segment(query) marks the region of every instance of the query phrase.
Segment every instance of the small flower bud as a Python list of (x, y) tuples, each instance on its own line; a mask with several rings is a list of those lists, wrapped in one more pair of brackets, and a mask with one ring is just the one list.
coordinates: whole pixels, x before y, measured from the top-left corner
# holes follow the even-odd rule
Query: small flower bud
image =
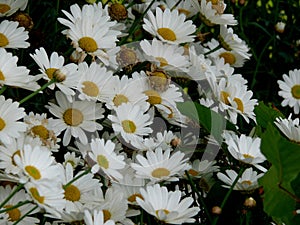
[(254, 198), (250, 197), (248, 198), (244, 201), (244, 206), (248, 207), (249, 208), (255, 207), (256, 206), (256, 202)]
[(283, 22), (277, 22), (277, 24), (275, 26), (275, 30), (279, 33), (284, 33), (286, 24)]

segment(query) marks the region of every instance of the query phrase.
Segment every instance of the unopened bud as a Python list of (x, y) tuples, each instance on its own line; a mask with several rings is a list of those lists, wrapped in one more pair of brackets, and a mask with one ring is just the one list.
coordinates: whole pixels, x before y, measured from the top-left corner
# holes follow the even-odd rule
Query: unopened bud
[(284, 33), (286, 24), (283, 22), (278, 22), (277, 24), (276, 22), (275, 29), (278, 33)]
[(112, 3), (108, 9), (109, 14), (113, 21), (114, 20), (118, 21), (125, 20), (127, 18), (128, 14), (126, 7), (123, 5), (118, 3), (114, 3), (113, 5)]
[(244, 201), (244, 206), (248, 207), (249, 208), (255, 207), (256, 206), (256, 202), (254, 198), (250, 197), (248, 198)]

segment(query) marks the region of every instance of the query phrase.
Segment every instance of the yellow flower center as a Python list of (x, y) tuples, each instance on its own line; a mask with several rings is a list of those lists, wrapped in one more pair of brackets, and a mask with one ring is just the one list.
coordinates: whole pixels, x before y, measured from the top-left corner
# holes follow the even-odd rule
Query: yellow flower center
[(210, 1), (213, 5), (217, 5), (219, 2), (219, 0), (207, 0), (208, 3)]
[(78, 43), (80, 48), (87, 52), (95, 52), (98, 48), (96, 41), (93, 38), (89, 37), (83, 37), (79, 39)]
[(32, 127), (31, 130), (33, 134), (40, 137), (41, 139), (46, 140), (49, 138), (49, 132), (47, 128), (46, 128), (42, 125), (39, 125)]
[(45, 69), (47, 70), (45, 71), (49, 79), (52, 79), (54, 74), (57, 70), (57, 68), (47, 68), (49, 69)]
[(242, 100), (238, 98), (234, 98), (233, 101), (235, 101), (237, 105), (237, 109), (240, 110), (243, 114), (244, 110), (244, 106)]
[[(12, 209), (10, 210), (5, 212), (7, 213), (9, 217), (9, 221), (16, 221), (20, 219), (21, 215), (21, 213), (19, 209), (18, 208)], [(14, 206), (12, 205), (6, 205), (2, 208), (8, 209)]]
[(0, 71), (0, 81), (3, 80), (1, 81), (5, 81), (5, 77), (1, 70)]
[(231, 65), (233, 65), (236, 61), (236, 59), (234, 55), (230, 52), (224, 52), (220, 54), (219, 57), (222, 57), (224, 59), (225, 63), (227, 63)]
[(160, 63), (160, 67), (163, 67), (168, 65), (168, 62), (165, 58), (161, 57), (156, 57), (156, 61), (157, 59)]
[(148, 91), (144, 91), (144, 95), (145, 93), (148, 97), (147, 102), (148, 102), (152, 105), (159, 104), (162, 102), (162, 99), (158, 92), (154, 90), (146, 90)]
[(0, 13), (4, 14), (4, 13), (8, 12), (11, 8), (9, 5), (5, 4), (0, 4)]
[(8, 45), (9, 43), (9, 41), (7, 37), (2, 33), (0, 33), (0, 47), (4, 47)]
[(141, 198), (143, 201), (144, 199), (141, 194), (137, 193), (134, 194), (130, 196), (129, 196), (127, 200), (132, 203), (136, 202), (136, 198)]
[(70, 108), (66, 110), (63, 115), (63, 119), (67, 125), (72, 126), (76, 126), (80, 125), (83, 121), (83, 117), (84, 119), (82, 112), (77, 109), (71, 108)]
[(230, 96), (229, 93), (225, 92), (226, 91), (221, 91), (221, 101), (227, 105), (229, 105), (230, 104), (228, 98)]
[(249, 186), (253, 184), (252, 183), (250, 180), (245, 180), (240, 183), (245, 184)]
[(168, 169), (164, 168), (158, 168), (154, 170), (153, 170), (151, 174), (152, 176), (156, 178), (160, 178), (165, 177), (170, 175), (170, 171)]
[(6, 124), (4, 120), (0, 117), (0, 131), (1, 131), (5, 128)]
[(35, 167), (30, 165), (29, 165), (25, 167), (25, 171), (33, 178), (36, 180), (39, 180), (41, 178), (41, 174), (39, 170)]
[(179, 8), (181, 9), (178, 9), (179, 14), (183, 14), (187, 16), (191, 13), (190, 11), (183, 8)]
[(105, 210), (101, 210), (103, 211), (104, 222), (108, 221), (111, 217), (111, 214), (109, 210), (103, 209)]
[(122, 124), (123, 130), (127, 133), (134, 133), (136, 130), (136, 126), (134, 122), (130, 120), (124, 120), (123, 122), (122, 120)]
[(99, 89), (97, 85), (93, 82), (89, 81), (84, 81), (82, 84), (85, 86), (82, 89), (83, 93), (84, 93), (89, 96), (92, 97), (97, 97), (99, 93)]
[(171, 213), (166, 209), (159, 209), (161, 210), (157, 210), (155, 211), (157, 216), (158, 216), (160, 211), (162, 211), (166, 214), (167, 214)]
[(296, 99), (300, 99), (300, 85), (294, 85), (291, 90), (292, 96)]
[(80, 199), (81, 194), (79, 189), (75, 186), (71, 184), (72, 185), (67, 186), (65, 189), (64, 195), (66, 200), (73, 201), (71, 202), (79, 201)]
[(167, 28), (159, 28), (157, 31), (160, 36), (164, 39), (170, 41), (175, 41), (176, 39), (176, 35), (171, 29)]
[(11, 161), (14, 166), (16, 166), (16, 163), (14, 159), (15, 155), (17, 155), (21, 157), (20, 150), (17, 150), (17, 151), (13, 153), (11, 157)]
[(36, 200), (41, 204), (43, 204), (45, 199), (45, 198), (44, 196), (40, 196), (39, 192), (38, 192), (37, 188), (33, 187), (29, 189), (30, 192), (33, 198)]
[(199, 174), (198, 171), (194, 170), (195, 169), (190, 169), (188, 172), (189, 174), (193, 176), (197, 176)]
[(98, 165), (105, 169), (108, 169), (109, 167), (109, 162), (105, 156), (103, 155), (98, 155), (97, 158)]
[(251, 155), (247, 154), (243, 154), (243, 157), (247, 159), (252, 159), (255, 158)]
[(129, 101), (127, 97), (126, 96), (121, 94), (118, 94), (114, 97), (113, 102), (115, 106), (119, 106), (123, 103), (127, 103)]

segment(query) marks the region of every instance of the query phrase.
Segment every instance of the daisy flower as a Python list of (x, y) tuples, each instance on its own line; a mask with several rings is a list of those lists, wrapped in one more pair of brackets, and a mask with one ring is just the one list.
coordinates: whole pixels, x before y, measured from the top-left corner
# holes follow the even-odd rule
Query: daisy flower
[(75, 153), (76, 152), (66, 152), (68, 153), (64, 154), (64, 160), (63, 165), (66, 166), (67, 164), (71, 164), (73, 168), (75, 168), (79, 165), (83, 163), (83, 159), (79, 156), (78, 158)]
[(28, 0), (5, 0), (1, 5), (0, 17), (6, 17), (10, 16), (16, 12), (20, 9), (20, 10), (24, 10), (27, 6), (28, 2)]
[(25, 41), (29, 38), (28, 32), (27, 30), (26, 32), (24, 27), (18, 27), (19, 23), (17, 22), (5, 20), (0, 23), (0, 48), (10, 48), (14, 49), (23, 48), (28, 48), (31, 44)]
[(116, 115), (108, 115), (108, 119), (112, 120), (112, 127), (115, 133), (120, 134), (125, 141), (129, 143), (134, 142), (137, 140), (142, 140), (144, 135), (145, 136), (149, 135), (152, 131), (152, 130), (149, 126), (152, 122), (149, 114), (145, 113), (139, 105), (133, 105), (129, 103), (120, 105), (117, 109), (116, 107), (115, 111)]
[[(31, 203), (27, 203), (26, 205), (23, 205), (13, 209), (9, 210), (4, 213), (8, 215), (6, 225), (11, 225), (18, 221), (20, 225), (30, 225), (39, 223), (39, 219), (32, 215), (39, 212), (39, 209), (36, 209), (31, 212), (27, 215), (28, 209), (32, 209), (35, 205)], [(25, 201), (30, 199), (28, 195), (24, 192), (26, 191), (22, 189), (15, 193), (10, 199), (3, 207), (4, 209), (8, 209), (17, 205), (21, 202)], [(16, 187), (12, 188), (9, 185), (4, 186), (6, 187), (0, 186), (0, 203), (1, 203), (13, 192)], [(26, 217), (19, 221), (18, 220), (25, 215), (26, 213)], [(0, 214), (0, 219), (1, 217), (1, 212)]]
[[(101, 188), (101, 185), (97, 179), (93, 179), (93, 174), (89, 173), (85, 175), (81, 176), (84, 171), (81, 171), (74, 176), (74, 170), (71, 164), (67, 163), (65, 167), (63, 172), (64, 176), (62, 181), (64, 186), (64, 197), (66, 200), (65, 212), (78, 212), (82, 211), (86, 203), (92, 204), (98, 197), (93, 194), (96, 188)], [(74, 181), (72, 180), (76, 177), (81, 177)], [(70, 185), (69, 182), (73, 182)]]
[(288, 75), (286, 74), (283, 75), (283, 82), (282, 80), (278, 80), (277, 82), (281, 91), (278, 92), (279, 96), (283, 97), (285, 99), (280, 104), (284, 107), (288, 105), (289, 107), (293, 108), (295, 114), (299, 114), (300, 100), (300, 70), (296, 69), (292, 70), (290, 70)]
[(190, 20), (185, 21), (186, 17), (182, 14), (179, 14), (178, 10), (169, 11), (171, 10), (166, 8), (163, 12), (160, 7), (157, 7), (155, 17), (152, 11), (148, 11), (147, 16), (148, 14), (148, 19), (144, 18), (143, 30), (144, 29), (155, 37), (157, 37), (161, 40), (170, 44), (179, 44), (188, 42), (192, 42), (194, 39), (194, 35), (192, 35), (196, 30), (196, 28), (192, 21)]
[(185, 154), (179, 151), (177, 151), (171, 154), (170, 148), (164, 151), (160, 148), (158, 148), (154, 151), (150, 151), (146, 152), (146, 157), (139, 154), (136, 158), (137, 163), (130, 163), (131, 167), (136, 171), (136, 176), (140, 178), (149, 179), (154, 183), (164, 181), (175, 181), (179, 180), (176, 176), (181, 176), (185, 170), (189, 169), (189, 165), (185, 162), (189, 159), (187, 157), (184, 160)]
[[(225, 25), (237, 25), (237, 22), (232, 14), (223, 14), (226, 8), (226, 4), (224, 4), (224, 2), (219, 0), (217, 1), (195, 0), (191, 0), (193, 5), (200, 13), (200, 17), (201, 19), (206, 25), (211, 26), (222, 24)], [(217, 2), (214, 5), (213, 2)]]
[(76, 51), (80, 53), (88, 54), (99, 59), (107, 66), (109, 65), (111, 60), (108, 54), (105, 52), (116, 47), (117, 35), (121, 34), (121, 32), (115, 29), (116, 21), (111, 21), (106, 9), (102, 9), (102, 3), (97, 4), (91, 4), (93, 5), (85, 4), (81, 10), (77, 4), (71, 5), (70, 9), (71, 13), (64, 10), (61, 11), (68, 17), (68, 20), (63, 18), (58, 18), (58, 21), (62, 24), (68, 27), (69, 29), (63, 31), (62, 33), (72, 40), (72, 44)]
[(181, 14), (183, 14), (188, 18), (190, 18), (197, 14), (198, 11), (197, 10), (193, 5), (192, 2), (192, 0), (183, 0), (179, 2), (179, 5), (176, 1), (172, 0), (166, 0), (164, 4), (164, 2), (162, 3), (164, 7), (168, 8), (174, 10), (172, 9), (179, 10), (177, 11)]
[(71, 63), (64, 65), (65, 60), (63, 56), (59, 56), (57, 52), (52, 52), (49, 58), (45, 50), (42, 46), (40, 49), (36, 49), (34, 54), (29, 54), (37, 64), (41, 73), (42, 78), (49, 81), (56, 77), (60, 76), (59, 81), (49, 86), (50, 89), (54, 89), (56, 85), (64, 94), (68, 96), (68, 100), (71, 101), (71, 96), (76, 94), (73, 89), (77, 87), (78, 81), (80, 78), (80, 74), (77, 73), (78, 65)]
[(0, 97), (0, 142), (7, 144), (11, 143), (11, 139), (20, 137), (21, 133), (25, 131), (26, 131), (26, 124), (23, 122), (17, 120), (23, 119), (25, 115), (24, 108), (20, 108), (18, 102), (12, 102), (12, 99), (9, 99), (5, 100), (5, 98), (2, 94)]
[(94, 62), (91, 63), (90, 66), (85, 62), (79, 64), (78, 69), (78, 73), (80, 74), (80, 78), (77, 89), (80, 93), (78, 97), (82, 100), (89, 100), (105, 102), (109, 101), (113, 95), (112, 91), (114, 82), (112, 82), (118, 78), (113, 76), (113, 72), (108, 70), (103, 66)]
[(258, 137), (252, 138), (252, 137), (241, 134), (239, 138), (235, 133), (228, 131), (224, 131), (223, 136), (224, 140), (228, 147), (228, 150), (233, 157), (238, 160), (247, 164), (253, 165), (254, 166), (258, 169), (264, 172), (268, 171), (258, 163), (263, 163), (266, 159), (264, 155), (262, 154), (260, 149), (261, 139)]
[[(254, 168), (251, 167), (247, 169), (246, 169), (238, 180), (238, 181), (234, 187), (233, 190), (246, 191), (251, 191), (258, 188), (259, 187), (258, 183), (258, 179), (264, 175), (264, 173), (256, 174), (258, 173), (252, 169)], [(226, 175), (220, 172), (218, 173), (217, 174), (218, 179), (219, 179), (227, 185), (221, 185), (226, 188), (230, 188), (234, 181), (238, 175), (234, 170), (227, 170), (225, 171)]]
[(105, 221), (105, 216), (103, 210), (98, 210), (94, 209), (92, 215), (89, 210), (84, 210), (84, 221), (86, 225), (115, 225), (115, 222), (113, 220), (109, 220)]
[(211, 161), (207, 160), (201, 160), (197, 159), (193, 161), (191, 165), (191, 169), (188, 170), (189, 174), (194, 177), (211, 176), (212, 176), (212, 174), (218, 171), (219, 171), (219, 166), (216, 165), (216, 161), (215, 160)]
[(184, 54), (184, 48), (176, 45), (171, 45), (167, 43), (164, 43), (154, 38), (150, 44), (150, 42), (146, 40), (142, 40), (140, 43), (141, 48), (143, 51), (145, 55), (146, 60), (147, 60), (156, 64), (157, 64), (158, 68), (160, 68), (166, 70), (178, 70), (186, 72), (189, 65), (189, 62), (186, 56), (182, 55)]
[(115, 144), (112, 141), (108, 140), (104, 143), (104, 139), (95, 138), (97, 139), (92, 139), (91, 146), (91, 152), (88, 153), (89, 157), (96, 163), (92, 166), (92, 171), (93, 173), (97, 173), (100, 169), (108, 176), (117, 179), (122, 179), (122, 174), (117, 170), (121, 170), (125, 167), (124, 156), (122, 155), (118, 155), (114, 152), (115, 148)]
[(191, 223), (195, 222), (194, 216), (200, 211), (199, 207), (190, 207), (194, 201), (192, 197), (188, 197), (181, 199), (182, 194), (180, 190), (173, 191), (169, 191), (165, 186), (160, 187), (159, 183), (152, 186), (147, 186), (145, 190), (141, 188), (141, 192), (143, 199), (139, 198), (136, 199), (138, 204), (148, 213), (164, 223), (177, 224), (187, 223)]
[(104, 110), (101, 103), (90, 102), (86, 101), (77, 101), (69, 102), (66, 97), (63, 93), (59, 91), (55, 93), (56, 99), (58, 105), (50, 102), (48, 108), (50, 112), (59, 119), (55, 119), (49, 118), (49, 125), (54, 131), (57, 136), (64, 130), (63, 145), (66, 146), (70, 143), (71, 137), (79, 138), (80, 141), (84, 144), (88, 144), (88, 138), (86, 132), (94, 132), (103, 128), (101, 124), (97, 123), (96, 120), (104, 117), (103, 114)]
[(279, 129), (288, 139), (297, 143), (300, 143), (300, 131), (299, 118), (297, 118), (293, 120), (290, 115), (288, 118), (285, 118), (277, 117), (274, 122), (275, 124)]

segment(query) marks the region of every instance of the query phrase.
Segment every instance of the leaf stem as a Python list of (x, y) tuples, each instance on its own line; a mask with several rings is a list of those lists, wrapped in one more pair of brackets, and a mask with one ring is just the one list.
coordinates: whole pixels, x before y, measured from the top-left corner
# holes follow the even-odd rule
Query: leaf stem
[(36, 209), (38, 208), (38, 205), (35, 206), (25, 214), (21, 217), (14, 223), (12, 224), (15, 225), (17, 224), (27, 216)]
[(4, 205), (17, 193), (20, 189), (24, 187), (25, 184), (21, 183), (10, 193), (10, 194), (0, 205), (0, 209), (4, 207), (2, 206), (6, 206)]
[(14, 209), (16, 208), (20, 208), (18, 207), (25, 205), (29, 203), (31, 203), (31, 201), (27, 200), (26, 201), (20, 202), (17, 204), (11, 207), (3, 209), (4, 210), (0, 210), (0, 214)]
[(90, 173), (91, 169), (91, 168), (88, 169), (84, 171), (84, 172), (73, 178), (73, 179), (63, 186), (64, 190), (65, 189), (74, 182), (85, 175), (89, 173)]
[(0, 95), (2, 95), (2, 94), (7, 88), (7, 86), (6, 85), (2, 86), (2, 88), (0, 90)]

